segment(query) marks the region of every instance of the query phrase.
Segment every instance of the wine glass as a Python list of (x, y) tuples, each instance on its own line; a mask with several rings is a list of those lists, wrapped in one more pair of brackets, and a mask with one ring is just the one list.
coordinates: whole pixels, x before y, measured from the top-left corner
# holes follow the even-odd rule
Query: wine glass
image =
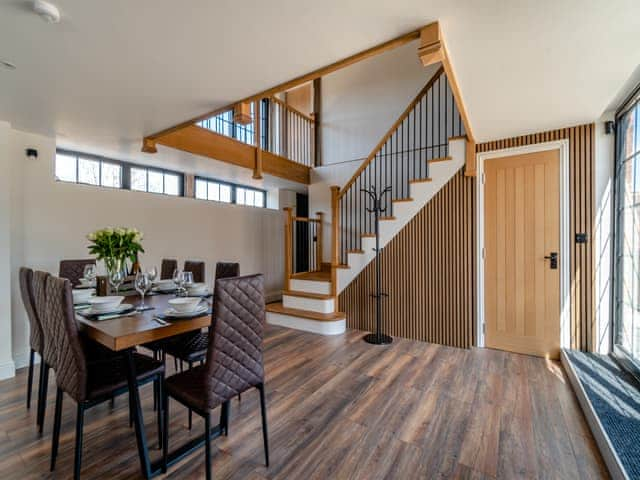
[(178, 296), (181, 292), (182, 288), (182, 271), (177, 268), (176, 268), (173, 273), (172, 279), (174, 283), (176, 286), (176, 293)]
[(125, 272), (121, 269), (115, 269), (109, 273), (109, 280), (110, 284), (116, 291), (116, 295), (120, 294), (119, 293), (119, 289), (125, 278)]
[(84, 266), (83, 273), (83, 277), (87, 282), (90, 286), (94, 280), (95, 280), (97, 273), (95, 264), (88, 264)]
[(141, 302), (137, 309), (140, 311), (147, 310), (144, 299), (147, 292), (151, 286), (151, 282), (147, 273), (139, 271), (136, 275), (135, 279), (134, 284), (136, 291), (140, 294), (141, 298)]
[(183, 271), (182, 274), (182, 286), (184, 290), (185, 294), (190, 287), (193, 286), (194, 281), (193, 278), (193, 273), (189, 271)]
[(157, 276), (157, 268), (154, 266), (150, 267), (152, 268), (147, 269), (146, 273), (149, 278), (150, 282), (152, 282), (152, 283), (156, 280)]

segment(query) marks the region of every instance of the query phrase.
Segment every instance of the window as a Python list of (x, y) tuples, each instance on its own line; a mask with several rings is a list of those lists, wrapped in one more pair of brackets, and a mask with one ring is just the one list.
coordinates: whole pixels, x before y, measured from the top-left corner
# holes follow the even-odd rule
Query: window
[[(254, 144), (254, 127), (253, 122), (245, 125), (233, 121), (233, 110), (229, 110), (207, 119), (201, 121), (197, 123), (198, 126), (235, 139), (248, 144)], [(252, 118), (254, 115), (254, 103), (251, 102), (250, 110)]]
[(640, 361), (640, 97), (616, 117), (616, 245), (615, 282), (615, 344), (634, 360)]
[(240, 187), (236, 188), (236, 203), (244, 205), (259, 207), (264, 207), (264, 193), (263, 191)]
[(55, 169), (56, 180), (60, 181), (85, 184), (98, 186), (179, 196), (183, 196), (183, 187), (184, 177), (182, 173), (130, 164), (128, 163), (80, 153), (58, 150), (56, 154)]
[(200, 199), (230, 203), (232, 202), (232, 187), (231, 185), (215, 181), (208, 180), (200, 178), (196, 178), (195, 183), (195, 198)]
[(265, 207), (265, 192), (261, 190), (245, 187), (235, 185), (208, 179), (197, 177), (195, 180), (195, 198), (199, 199), (215, 201), (260, 207)]
[(80, 156), (67, 153), (59, 153), (56, 155), (55, 172), (56, 179), (60, 181), (79, 183), (91, 185), (115, 188), (122, 188), (122, 166), (118, 164), (102, 160), (98, 158), (84, 156)]

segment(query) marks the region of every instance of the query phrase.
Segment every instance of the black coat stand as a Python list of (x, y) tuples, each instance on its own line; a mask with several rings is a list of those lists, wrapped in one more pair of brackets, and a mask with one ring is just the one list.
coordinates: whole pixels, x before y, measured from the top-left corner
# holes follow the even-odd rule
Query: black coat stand
[(376, 246), (374, 250), (376, 253), (376, 292), (372, 295), (376, 300), (376, 329), (375, 333), (367, 334), (363, 338), (366, 342), (378, 345), (391, 344), (393, 340), (390, 336), (382, 333), (382, 298), (389, 295), (381, 291), (381, 267), (379, 259), (380, 250), (379, 233), (379, 220), (380, 214), (386, 211), (386, 207), (383, 208), (383, 202), (384, 196), (392, 190), (390, 186), (387, 187), (378, 194), (374, 185), (368, 190), (363, 188), (361, 191), (369, 196), (373, 204), (373, 208), (365, 208), (368, 213), (374, 213)]

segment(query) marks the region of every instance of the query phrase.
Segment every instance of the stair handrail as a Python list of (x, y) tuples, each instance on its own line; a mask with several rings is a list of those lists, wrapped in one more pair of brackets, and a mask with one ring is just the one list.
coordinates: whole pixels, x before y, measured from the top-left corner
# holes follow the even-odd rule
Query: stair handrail
[(398, 127), (408, 116), (417, 104), (444, 72), (443, 66), (440, 67), (402, 113), (374, 148), (369, 155), (356, 171), (350, 179), (338, 193), (338, 200), (344, 196), (356, 180), (373, 160), (389, 139), (394, 133)]

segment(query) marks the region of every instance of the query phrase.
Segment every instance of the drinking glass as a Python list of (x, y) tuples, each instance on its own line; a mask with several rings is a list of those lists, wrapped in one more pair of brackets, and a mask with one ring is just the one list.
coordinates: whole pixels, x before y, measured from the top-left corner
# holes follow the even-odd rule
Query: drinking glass
[(149, 268), (146, 273), (149, 278), (150, 282), (154, 282), (156, 280), (157, 276), (157, 269), (154, 265), (153, 267)]
[(145, 304), (145, 295), (151, 286), (151, 282), (147, 273), (142, 273), (140, 270), (136, 275), (134, 283), (135, 288), (141, 297), (141, 302), (137, 309), (137, 310), (141, 311), (149, 309)]
[(95, 264), (88, 264), (84, 266), (83, 275), (83, 277), (90, 285), (96, 277), (97, 273)]
[(116, 291), (116, 295), (120, 294), (119, 293), (119, 289), (125, 278), (125, 272), (121, 269), (115, 269), (109, 273), (109, 281), (111, 285)]
[(190, 287), (193, 286), (194, 281), (193, 280), (193, 273), (189, 271), (183, 271), (182, 274), (182, 286), (184, 290), (185, 294)]
[(176, 294), (180, 296), (182, 289), (182, 271), (177, 268), (176, 268), (173, 273), (172, 277), (173, 281), (176, 286)]

